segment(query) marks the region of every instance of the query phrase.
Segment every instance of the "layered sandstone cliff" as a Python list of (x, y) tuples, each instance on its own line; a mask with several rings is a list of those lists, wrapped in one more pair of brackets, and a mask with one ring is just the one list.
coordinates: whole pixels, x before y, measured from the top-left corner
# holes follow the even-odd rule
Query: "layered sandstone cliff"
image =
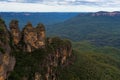
[[(22, 31), (20, 31), (18, 21), (16, 20), (12, 20), (10, 23), (10, 30), (8, 30), (3, 20), (1, 18), (0, 23), (0, 80), (10, 79), (7, 77), (12, 74), (10, 74), (11, 71), (14, 72), (14, 68), (17, 69), (15, 67), (18, 66), (18, 63), (24, 68), (29, 70), (26, 70), (31, 73), (26, 73), (28, 75), (26, 76), (23, 74), (20, 78), (20, 80), (29, 80), (29, 78), (30, 76), (32, 80), (58, 80), (59, 73), (57, 69), (58, 67), (62, 67), (68, 64), (69, 64), (68, 58), (72, 55), (72, 47), (70, 41), (61, 39), (56, 37), (54, 38), (46, 38), (45, 33), (45, 28), (43, 24), (39, 24), (35, 27), (34, 28), (30, 22), (26, 24)], [(25, 60), (32, 61), (30, 62), (27, 63), (30, 64), (25, 67), (23, 66), (27, 64), (21, 64), (23, 62), (17, 62), (21, 60), (19, 60), (19, 55), (21, 56), (22, 54), (26, 54), (23, 58), (25, 57), (26, 59)], [(20, 54), (15, 54), (18, 56), (11, 56), (15, 53), (13, 52), (19, 52)], [(48, 53), (41, 59), (38, 58), (41, 58), (42, 54), (44, 55), (44, 53)], [(12, 75), (12, 79), (15, 80), (14, 75)], [(30, 58), (26, 58), (26, 57), (27, 55), (31, 57)], [(32, 59), (37, 62), (30, 63), (32, 62), (33, 61), (31, 59)], [(16, 70), (16, 74), (19, 76), (19, 72), (18, 75)], [(35, 55), (40, 54), (37, 56)], [(36, 70), (31, 70), (33, 69), (35, 69)], [(20, 66), (19, 70), (21, 68)], [(35, 51), (38, 50), (40, 51)], [(30, 54), (27, 53), (32, 53)], [(17, 65), (14, 64), (16, 63)], [(32, 71), (32, 73), (30, 72), (31, 71)], [(36, 68), (33, 68), (34, 67)]]
[(15, 58), (14, 57), (10, 55), (11, 49), (10, 44), (9, 46), (10, 38), (9, 33), (6, 27), (5, 23), (1, 18), (0, 21), (0, 80), (5, 80), (8, 76), (10, 71), (12, 71), (14, 67), (15, 63)]
[(45, 29), (43, 24), (38, 24), (36, 28), (32, 27), (32, 24), (30, 23), (28, 23), (25, 27), (22, 32), (23, 38), (23, 40), (26, 45), (26, 49), (29, 53), (30, 52), (34, 49), (38, 49), (45, 46)]

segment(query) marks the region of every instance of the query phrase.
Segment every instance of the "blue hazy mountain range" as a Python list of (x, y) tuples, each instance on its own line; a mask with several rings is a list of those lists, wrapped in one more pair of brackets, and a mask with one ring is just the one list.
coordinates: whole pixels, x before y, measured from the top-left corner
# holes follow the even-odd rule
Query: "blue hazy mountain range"
[(22, 28), (30, 21), (33, 25), (34, 26), (35, 26), (39, 23), (43, 23), (46, 27), (47, 36), (58, 36), (60, 37), (69, 39), (73, 41), (81, 41), (86, 40), (91, 42), (99, 46), (111, 46), (118, 47), (120, 48), (120, 13), (119, 11), (110, 12), (100, 11), (101, 12), (91, 13), (64, 13), (66, 12), (60, 13), (28, 13), (24, 12), (20, 13), (14, 13), (8, 12), (10, 13), (0, 13), (1, 17), (5, 20), (6, 24), (9, 25), (9, 22), (13, 19), (17, 19), (19, 22), (19, 27)]
[(80, 14), (77, 16), (63, 22), (52, 25), (49, 25), (47, 29), (47, 34), (48, 32), (50, 36), (58, 36), (69, 39), (75, 41), (81, 41), (86, 40), (93, 43), (94, 44), (96, 44), (98, 46), (110, 46), (119, 47), (120, 49), (120, 12), (118, 11), (111, 12), (99, 11), (101, 12), (91, 13), (85, 13)]
[(0, 12), (0, 17), (2, 17), (5, 21), (8, 27), (10, 21), (13, 19), (15, 19), (19, 21), (19, 27), (22, 28), (24, 27), (27, 22), (31, 22), (33, 25), (34, 26), (35, 26), (39, 23), (43, 23), (44, 25), (48, 25), (57, 23), (62, 22), (75, 16), (79, 14), (80, 13), (63, 13), (65, 12), (61, 13), (49, 12), (44, 13), (46, 12), (37, 13), (27, 12), (19, 12), (21, 13), (17, 12), (19, 13), (15, 12)]

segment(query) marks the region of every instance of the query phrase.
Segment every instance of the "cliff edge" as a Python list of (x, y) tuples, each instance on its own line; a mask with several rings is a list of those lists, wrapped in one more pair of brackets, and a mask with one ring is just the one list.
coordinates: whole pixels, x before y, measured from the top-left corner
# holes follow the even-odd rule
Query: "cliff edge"
[(70, 64), (69, 58), (71, 57), (72, 53), (72, 46), (70, 41), (68, 40), (64, 40), (57, 37), (51, 38), (46, 38), (45, 31), (45, 27), (43, 24), (39, 24), (35, 27), (34, 28), (30, 22), (29, 22), (26, 24), (22, 31), (20, 31), (18, 21), (16, 20), (12, 20), (9, 25), (9, 31), (7, 28), (4, 21), (1, 18), (0, 21), (0, 80), (6, 80), (4, 79), (13, 80), (58, 80), (59, 72), (59, 70), (58, 69)]

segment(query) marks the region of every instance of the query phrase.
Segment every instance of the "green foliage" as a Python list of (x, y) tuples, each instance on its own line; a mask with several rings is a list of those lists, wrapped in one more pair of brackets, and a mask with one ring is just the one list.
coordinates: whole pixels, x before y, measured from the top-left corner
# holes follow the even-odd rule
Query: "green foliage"
[[(73, 46), (74, 50), (73, 53), (76, 57), (76, 59), (73, 64), (65, 68), (61, 69), (60, 68), (60, 73), (61, 75), (59, 76), (60, 80), (120, 80), (119, 75), (120, 77), (120, 58), (118, 58), (118, 56), (120, 57), (120, 53), (119, 49), (114, 48), (110, 47), (97, 47), (93, 45), (92, 46), (89, 42), (85, 41), (82, 41), (84, 42), (77, 42), (75, 43), (74, 41)], [(115, 55), (117, 56), (113, 56), (113, 54)]]
[(70, 39), (70, 40), (77, 41), (88, 40), (93, 43), (99, 46), (107, 45), (108, 46), (120, 47), (120, 26), (119, 28), (120, 24), (120, 18), (117, 16), (94, 16), (88, 15), (89, 13), (83, 16), (78, 15), (77, 17), (74, 17), (66, 21), (56, 24), (48, 26), (49, 28), (47, 32), (48, 34), (48, 36), (58, 36)]
[(58, 48), (58, 47), (62, 46), (62, 41), (59, 37), (55, 37), (50, 40), (52, 40), (51, 44), (54, 48)]
[(5, 43), (5, 36), (2, 35), (0, 38), (1, 41)]
[(0, 24), (2, 23), (6, 23), (5, 22), (4, 20), (0, 18)]
[(51, 41), (50, 45), (55, 49), (66, 47), (67, 47), (71, 46), (71, 42), (70, 41), (65, 39), (61, 39), (58, 37), (53, 37), (52, 39), (51, 37)]
[[(67, 66), (63, 68), (64, 67), (58, 66), (56, 69), (58, 72), (59, 73), (58, 78), (60, 80), (120, 80), (119, 75), (120, 77), (120, 50), (113, 47), (97, 47), (93, 45), (89, 42), (88, 41), (85, 41), (81, 42), (75, 42), (71, 43), (73, 44), (74, 51), (73, 49), (73, 56), (75, 56), (75, 59), (72, 65)], [(33, 80), (35, 71), (36, 72), (43, 72), (40, 74), (45, 74), (46, 70), (45, 67), (40, 67), (41, 64), (46, 64), (42, 62), (50, 52), (51, 53), (56, 49), (62, 47), (60, 46), (64, 47), (66, 45), (70, 45), (70, 42), (67, 40), (63, 40), (57, 37), (51, 39), (55, 42), (53, 42), (49, 44), (47, 44), (45, 49), (42, 49), (36, 50), (31, 53), (29, 53), (17, 51), (12, 52), (12, 56), (13, 54), (16, 58), (16, 62), (17, 62), (14, 70), (9, 77), (9, 80), (20, 80), (24, 77), (26, 77), (30, 80)]]
[(5, 42), (5, 32), (3, 31), (5, 31), (3, 26), (0, 25), (0, 40), (3, 42)]
[(3, 48), (0, 47), (0, 52), (4, 53), (5, 52)]
[(0, 26), (0, 32), (3, 32), (4, 30), (4, 28)]
[(45, 49), (38, 49), (40, 50), (36, 50), (30, 53), (25, 52), (17, 51), (12, 52), (12, 56), (13, 54), (16, 58), (16, 63), (14, 71), (13, 71), (9, 77), (9, 80), (20, 80), (24, 77), (31, 78), (29, 79), (33, 80), (34, 74), (36, 72), (40, 72), (42, 70), (43, 72), (42, 67), (41, 69), (39, 65), (43, 62), (43, 60), (46, 56), (47, 54)]
[(26, 77), (30, 79), (28, 80), (33, 80), (35, 72), (40, 72), (41, 74), (41, 75), (46, 73), (46, 68), (41, 65), (46, 64), (48, 63), (44, 63), (44, 61), (46, 58), (47, 56), (48, 58), (48, 54), (50, 54), (54, 53), (57, 48), (65, 47), (66, 46), (71, 44), (70, 41), (66, 40), (63, 40), (57, 37), (53, 38), (52, 39), (52, 43), (48, 43), (47, 39), (46, 41), (47, 43), (45, 48), (40, 48), (42, 49), (35, 50), (32, 52), (31, 53), (19, 51), (14, 51), (13, 49), (13, 53), (12, 51), (11, 55), (15, 56), (16, 60), (16, 63), (14, 71), (13, 71), (9, 77), (9, 80), (22, 80), (23, 77)]

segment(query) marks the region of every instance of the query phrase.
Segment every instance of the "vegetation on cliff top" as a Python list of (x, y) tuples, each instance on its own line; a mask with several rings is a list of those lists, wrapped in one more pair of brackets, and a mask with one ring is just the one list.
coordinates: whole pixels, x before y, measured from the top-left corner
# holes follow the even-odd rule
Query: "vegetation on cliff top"
[[(22, 77), (25, 77), (29, 80), (34, 80), (34, 77), (36, 72), (40, 72), (42, 74), (40, 75), (44, 75), (46, 73), (47, 67), (43, 67), (42, 64), (48, 65), (47, 64), (49, 63), (44, 63), (44, 61), (49, 54), (53, 54), (54, 56), (53, 52), (54, 53), (56, 49), (62, 47), (60, 48), (65, 47), (72, 44), (70, 42), (70, 41), (63, 40), (57, 37), (53, 37), (55, 38), (51, 38), (52, 42), (53, 43), (49, 43), (47, 39), (46, 42), (47, 43), (45, 48), (37, 49), (32, 52), (28, 52), (18, 51), (12, 50), (11, 55), (15, 56), (16, 60), (16, 64), (14, 70), (10, 75), (8, 79), (11, 80), (20, 80), (24, 78)], [(43, 78), (44, 80), (44, 77), (42, 76)]]
[[(67, 66), (63, 68), (60, 67), (60, 65), (57, 69), (59, 73), (58, 79), (61, 80), (120, 80), (119, 75), (120, 77), (120, 50), (112, 47), (107, 47), (107, 46), (103, 48), (104, 47), (97, 47), (93, 45), (88, 42), (84, 41), (85, 42), (74, 42), (73, 45), (74, 50), (73, 53), (76, 58), (72, 65)], [(18, 52), (16, 52), (12, 53), (16, 56), (17, 62), (15, 69), (12, 73), (9, 78), (9, 80), (21, 80), (21, 77), (25, 76), (29, 77), (29, 80), (33, 80), (34, 74), (37, 71), (42, 71), (44, 75), (45, 71), (45, 69), (41, 68), (37, 68), (39, 67), (38, 63), (39, 65), (49, 52), (55, 49), (52, 48), (55, 48), (59, 46), (61, 42), (61, 39), (57, 38), (53, 38), (55, 39), (54, 45), (53, 43), (47, 47), (48, 52), (44, 49), (36, 50), (28, 55), (28, 53)]]
[(0, 52), (4, 53), (5, 52), (3, 48), (0, 47)]
[(0, 19), (0, 23), (5, 23), (5, 22), (1, 17)]
[(93, 45), (88, 42), (84, 41), (85, 42), (75, 42), (73, 43), (74, 53), (73, 53), (76, 57), (76, 61), (75, 59), (74, 64), (67, 67), (61, 70), (60, 68), (60, 71), (61, 75), (59, 76), (60, 80), (120, 80), (120, 63), (119, 65), (120, 61), (120, 50), (112, 47), (97, 47)]
[[(54, 69), (57, 70), (57, 71), (59, 75), (57, 75), (58, 79), (59, 80), (120, 80), (119, 75), (120, 77), (120, 49), (108, 46), (97, 47), (94, 45), (93, 45), (87, 41), (82, 41), (84, 42), (73, 42), (73, 56), (75, 56), (75, 60), (72, 60), (75, 62), (72, 62), (73, 64), (65, 66), (66, 67), (60, 66)], [(16, 50), (11, 47), (12, 49), (11, 55), (16, 57), (16, 64), (14, 70), (10, 75), (8, 79), (9, 80), (20, 80), (24, 78), (26, 78), (29, 80), (34, 80), (35, 72), (40, 72), (41, 74), (45, 74), (47, 69), (45, 69), (47, 68), (39, 65), (44, 64), (49, 64), (43, 61), (49, 54), (50, 54), (54, 53), (56, 49), (60, 49), (62, 47), (67, 48), (65, 47), (70, 47), (72, 46), (70, 41), (68, 40), (63, 40), (58, 37), (53, 37), (55, 38), (47, 38), (45, 48), (37, 49), (30, 53), (16, 49)], [(12, 37), (10, 40), (10, 44), (12, 45)], [(0, 51), (3, 52), (3, 48), (0, 47)], [(21, 42), (23, 46), (26, 43)], [(4, 23), (2, 20), (0, 21), (3, 23)], [(42, 76), (43, 78), (41, 79), (46, 79)]]

